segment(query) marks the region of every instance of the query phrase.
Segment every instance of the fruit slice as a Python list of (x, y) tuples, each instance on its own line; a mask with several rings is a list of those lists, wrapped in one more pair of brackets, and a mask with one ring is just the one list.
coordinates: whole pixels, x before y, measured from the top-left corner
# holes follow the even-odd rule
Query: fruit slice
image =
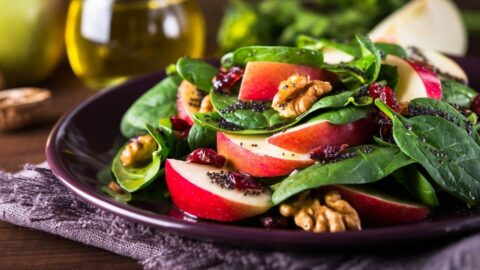
[(297, 73), (302, 75), (309, 76), (313, 80), (320, 80), (325, 78), (325, 73), (323, 70), (311, 67), (284, 63), (268, 62), (249, 62), (246, 66), (240, 89), (239, 96), (239, 100), (251, 100), (270, 101), (278, 91), (278, 87), (280, 82)]
[(243, 190), (223, 188), (212, 180), (206, 173), (219, 173), (223, 170), (221, 169), (206, 165), (202, 165), (173, 159), (167, 159), (165, 166), (165, 173), (167, 186), (174, 204), (181, 210), (197, 217), (221, 221), (235, 221), (264, 213), (272, 206), (270, 190), (265, 190), (258, 194), (254, 195), (247, 195)]
[(342, 198), (351, 204), (357, 211), (363, 224), (372, 225), (389, 225), (412, 222), (421, 220), (427, 217), (430, 213), (430, 209), (423, 205), (396, 198), (370, 189), (349, 185), (336, 185), (325, 187), (324, 190), (333, 190), (339, 192)]
[(266, 136), (245, 136), (235, 135), (217, 132), (217, 150), (218, 154), (225, 156), (230, 164), (236, 169), (255, 177), (273, 177), (287, 175), (296, 169), (305, 167), (313, 163), (313, 160), (309, 159), (307, 155), (293, 152), (275, 146), (266, 142)]
[(370, 118), (364, 118), (353, 122), (342, 125), (333, 124), (323, 119), (310, 123), (308, 122), (286, 130), (267, 138), (267, 142), (290, 151), (301, 153), (309, 153), (316, 148), (327, 145), (341, 144), (356, 145), (368, 142), (372, 138), (374, 127), (374, 121)]
[(396, 98), (401, 102), (407, 102), (415, 98), (426, 97), (437, 99), (442, 99), (442, 93), (441, 84), (440, 80), (434, 71), (428, 66), (422, 63), (403, 59), (393, 55), (388, 55), (384, 62), (384, 64), (392, 65), (397, 67), (398, 76), (399, 76), (397, 88), (395, 92)]
[(385, 19), (374, 28), (369, 34), (372, 40), (392, 43), (396, 43), (402, 46), (414, 46), (427, 49), (437, 50), (446, 53), (460, 56), (465, 55), (467, 46), (467, 33), (462, 18), (458, 9), (452, 1), (448, 0), (414, 0)]
[(204, 96), (203, 93), (198, 90), (194, 85), (190, 83), (185, 80), (183, 80), (180, 85), (178, 89), (177, 100), (177, 105), (178, 117), (186, 121), (191, 125), (195, 124), (192, 117), (193, 113), (199, 112), (201, 102)]
[(440, 73), (452, 76), (452, 77), (460, 79), (461, 81), (468, 82), (468, 78), (464, 70), (454, 61), (448, 57), (436, 51), (432, 50), (422, 49), (418, 49), (421, 55), (425, 57), (429, 64), (435, 67)]

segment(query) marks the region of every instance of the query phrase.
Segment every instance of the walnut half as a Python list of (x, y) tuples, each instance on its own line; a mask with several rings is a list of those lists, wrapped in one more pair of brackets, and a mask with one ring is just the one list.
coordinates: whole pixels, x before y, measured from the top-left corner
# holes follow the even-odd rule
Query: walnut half
[(283, 118), (294, 118), (305, 112), (322, 96), (332, 91), (332, 85), (328, 82), (317, 80), (310, 80), (309, 76), (296, 74), (291, 76), (286, 80), (281, 82), (279, 85), (279, 92), (274, 96), (272, 106)]
[(325, 206), (321, 204), (319, 198), (313, 198), (308, 190), (307, 191), (299, 195), (294, 202), (281, 204), (279, 209), (281, 214), (286, 217), (293, 217), (296, 225), (306, 231), (312, 231), (316, 233), (329, 232), (342, 232), (348, 230), (361, 230), (361, 222), (357, 212), (349, 203), (341, 199), (340, 193), (333, 191), (328, 192), (324, 197)]

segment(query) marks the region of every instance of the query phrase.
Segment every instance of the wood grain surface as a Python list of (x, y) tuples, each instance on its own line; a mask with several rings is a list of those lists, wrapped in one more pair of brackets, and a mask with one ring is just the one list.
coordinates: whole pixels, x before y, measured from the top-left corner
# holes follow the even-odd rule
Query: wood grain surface
[[(0, 269), (115, 269), (119, 270), (128, 269), (138, 269), (142, 268), (134, 260), (99, 249), (42, 232), (30, 230), (0, 221)], [(52, 77), (41, 86), (51, 89), (54, 94), (50, 109), (44, 116), (42, 122), (23, 130), (13, 133), (0, 134), (0, 169), (12, 172), (20, 170), (25, 163), (37, 163), (45, 161), (44, 148), (49, 132), (60, 115), (94, 93), (86, 88), (72, 73), (67, 63), (63, 63)], [(222, 0), (199, 0), (207, 21), (207, 55), (211, 56), (215, 54), (216, 31), (226, 2)], [(480, 58), (480, 36), (471, 37), (470, 54)], [(476, 0), (463, 2), (467, 4), (472, 3), (470, 7), (479, 8)]]

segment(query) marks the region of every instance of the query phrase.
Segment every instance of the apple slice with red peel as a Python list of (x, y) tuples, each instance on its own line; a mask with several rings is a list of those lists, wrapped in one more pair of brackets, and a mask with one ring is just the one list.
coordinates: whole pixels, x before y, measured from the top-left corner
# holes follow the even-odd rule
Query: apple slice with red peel
[(191, 125), (195, 124), (194, 123), (192, 115), (199, 111), (201, 102), (203, 97), (202, 93), (197, 89), (195, 85), (192, 84), (185, 80), (183, 80), (180, 85), (178, 89), (177, 100), (177, 105), (178, 117), (186, 121)]
[(212, 180), (206, 173), (218, 173), (225, 172), (225, 169), (220, 169), (215, 167), (182, 161), (181, 160), (167, 159), (165, 166), (165, 173), (167, 186), (171, 197), (174, 203), (178, 208), (187, 213), (197, 217), (214, 220), (227, 222), (236, 221), (261, 214), (269, 210), (272, 206), (271, 197), (271, 192), (266, 189), (262, 190), (257, 194), (247, 194), (243, 190), (223, 188)]
[(370, 225), (389, 225), (413, 222), (421, 220), (427, 217), (430, 213), (430, 209), (426, 206), (417, 203), (411, 202), (388, 195), (369, 189), (358, 186), (347, 185), (335, 185), (322, 188), (322, 190), (339, 192), (342, 198), (351, 204), (353, 208), (357, 211), (363, 224)]
[(313, 122), (308, 122), (286, 130), (273, 135), (267, 139), (267, 142), (290, 151), (307, 154), (319, 147), (327, 145), (342, 145), (340, 144), (357, 145), (366, 143), (372, 139), (375, 124), (371, 117), (366, 117), (353, 122), (342, 125), (337, 125), (323, 119)]
[(217, 150), (218, 154), (225, 156), (230, 164), (236, 169), (240, 171), (255, 177), (272, 177), (288, 175), (294, 170), (305, 167), (315, 162), (309, 158), (308, 155), (292, 152), (268, 143), (266, 140), (267, 136), (249, 135), (250, 136), (228, 134), (219, 132), (217, 134)]
[(399, 75), (397, 88), (395, 92), (396, 98), (401, 102), (407, 102), (413, 99), (425, 97), (436, 99), (442, 99), (442, 89), (440, 80), (432, 68), (425, 64), (424, 63), (407, 60), (401, 58), (393, 55), (388, 55), (383, 63), (397, 67), (398, 77)]
[[(423, 49), (417, 48), (418, 52), (425, 58), (427, 62), (435, 68), (438, 72), (447, 76), (453, 77), (462, 81), (468, 83), (468, 78), (464, 70), (454, 61), (450, 58), (439, 52), (432, 50)], [(413, 57), (416, 55), (412, 55)]]
[(266, 62), (249, 62), (246, 66), (239, 93), (239, 100), (271, 101), (278, 91), (278, 87), (281, 81), (288, 79), (291, 75), (298, 74), (309, 76), (311, 80), (325, 80), (327, 76), (327, 72), (321, 69), (306, 66), (289, 64), (288, 63)]

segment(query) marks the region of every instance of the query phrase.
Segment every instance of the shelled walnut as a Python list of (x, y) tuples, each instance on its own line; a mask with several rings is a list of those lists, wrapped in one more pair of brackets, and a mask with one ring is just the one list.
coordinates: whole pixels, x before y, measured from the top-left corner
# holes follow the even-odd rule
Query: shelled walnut
[(274, 96), (272, 106), (283, 118), (294, 118), (305, 112), (322, 96), (332, 91), (332, 85), (328, 82), (317, 80), (310, 80), (309, 76), (296, 74), (291, 76), (286, 80), (281, 82), (279, 85), (279, 92)]
[(357, 212), (349, 203), (341, 199), (340, 193), (333, 191), (328, 192), (324, 197), (324, 205), (322, 205), (319, 199), (313, 197), (309, 191), (300, 194), (293, 203), (287, 203), (281, 204), (279, 209), (281, 214), (286, 217), (293, 217), (296, 225), (306, 231), (312, 231), (316, 233), (329, 232), (342, 232), (348, 230), (361, 230), (361, 222)]
[(120, 159), (123, 166), (134, 167), (142, 164), (148, 162), (152, 158), (152, 154), (157, 148), (157, 144), (152, 136), (148, 135), (142, 135), (144, 136), (139, 136), (130, 140), (130, 141), (124, 149), (121, 154)]

